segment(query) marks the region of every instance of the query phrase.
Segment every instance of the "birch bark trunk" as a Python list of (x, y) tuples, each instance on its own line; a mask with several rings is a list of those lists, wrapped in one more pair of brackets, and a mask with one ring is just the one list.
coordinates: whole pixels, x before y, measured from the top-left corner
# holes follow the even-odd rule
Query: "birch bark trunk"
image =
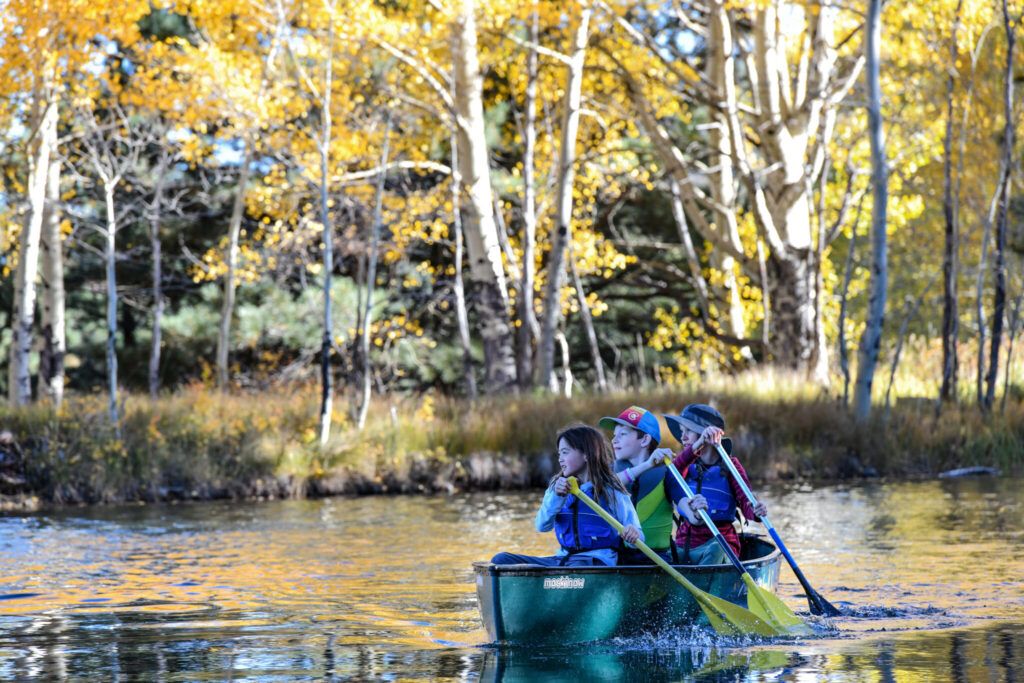
[[(710, 163), (711, 190), (704, 192), (694, 172), (691, 151), (680, 146), (656, 118), (656, 110), (645, 93), (646, 73), (634, 72), (631, 65), (618, 63), (645, 129), (663, 161), (681, 188), (683, 204), (691, 224), (715, 248), (718, 267), (728, 270), (730, 257), (748, 274), (755, 276), (759, 271), (752, 243), (740, 248), (732, 227), (739, 210), (737, 193), (730, 194), (729, 172), (742, 185), (759, 233), (756, 239), (767, 246), (763, 299), (771, 302), (771, 324), (766, 353), (776, 364), (802, 371), (812, 380), (827, 386), (827, 351), (822, 345), (821, 316), (815, 313), (819, 263), (816, 254), (828, 247), (811, 239), (811, 191), (822, 174), (835, 124), (836, 108), (861, 71), (862, 58), (838, 70), (833, 37), (836, 7), (815, 1), (808, 12), (799, 51), (789, 44), (779, 16), (780, 0), (759, 3), (745, 15), (751, 25), (743, 30), (752, 37), (738, 44), (732, 37), (737, 34), (735, 12), (720, 0), (714, 0), (708, 7), (705, 39), (709, 47), (709, 66), (701, 80), (691, 79), (658, 46), (657, 39), (626, 28), (634, 38), (646, 43), (649, 53), (684, 83), (678, 90), (680, 98), (706, 102), (712, 118), (706, 150)], [(733, 61), (743, 55), (746, 92), (739, 92)], [(799, 55), (799, 64), (790, 64), (790, 55)], [(730, 294), (724, 303), (729, 307), (735, 305)]]
[(461, 211), (461, 175), (458, 170), (458, 141), (453, 134), (451, 143), (452, 151), (452, 209), (454, 240), (455, 245), (453, 263), (455, 271), (453, 282), (458, 330), (462, 353), (463, 375), (468, 398), (473, 401), (477, 396), (477, 389), (472, 359), (470, 334), (463, 273), (464, 249), (463, 226)]
[(592, 9), (586, 6), (581, 9), (573, 40), (567, 72), (562, 129), (559, 151), (556, 230), (548, 261), (543, 314), (541, 324), (539, 385), (557, 392), (557, 381), (553, 374), (555, 338), (561, 314), (561, 292), (566, 280), (567, 255), (572, 237), (573, 188), (575, 161), (575, 148), (577, 137), (584, 61), (589, 33), (589, 25)]
[(1008, 9), (1006, 0), (1002, 0), (1001, 7), (1007, 42), (1003, 98), (1005, 121), (1003, 140), (1004, 173), (1000, 190), (993, 259), (994, 290), (993, 297), (992, 330), (984, 406), (988, 411), (993, 407), (998, 373), (1007, 294), (1005, 267), (1005, 258), (1010, 197), (1010, 177), (1014, 152), (1015, 127), (1013, 109), (1013, 61), (1015, 45), (1014, 27)]
[(162, 244), (160, 234), (161, 223), (160, 214), (164, 199), (164, 180), (167, 168), (170, 162), (169, 153), (165, 150), (161, 156), (157, 171), (153, 202), (149, 208), (150, 238), (152, 254), (152, 265), (151, 274), (153, 293), (153, 324), (148, 371), (148, 386), (150, 398), (156, 399), (159, 391), (159, 374), (162, 340), (162, 319), (165, 305), (162, 284)]
[(32, 399), (30, 367), (30, 354), (32, 343), (32, 328), (35, 320), (36, 280), (38, 274), (41, 237), (45, 211), (46, 195), (51, 157), (56, 146), (58, 113), (57, 103), (50, 95), (51, 89), (44, 86), (35, 93), (36, 121), (37, 125), (31, 153), (28, 191), (29, 205), (28, 215), (20, 236), (19, 259), (14, 285), (15, 298), (12, 319), (12, 338), (8, 388), (10, 403), (15, 406), (28, 404)]
[[(709, 176), (716, 228), (737, 251), (742, 251), (735, 210), (737, 201), (733, 163), (733, 153), (730, 141), (728, 120), (721, 110), (713, 110), (709, 139), (712, 166)], [(712, 2), (709, 48), (710, 52), (707, 68), (710, 82), (717, 85), (717, 102), (724, 102), (729, 93), (735, 93), (735, 48), (733, 43), (732, 20), (725, 3), (716, 0)], [(714, 265), (724, 274), (725, 297), (728, 302), (726, 328), (729, 335), (742, 340), (746, 335), (743, 307), (736, 279), (736, 260), (729, 252), (716, 251), (713, 256)], [(749, 359), (752, 355), (749, 347), (744, 346), (739, 349), (742, 356)]]
[(943, 289), (942, 343), (943, 367), (939, 403), (956, 398), (958, 375), (958, 333), (959, 313), (958, 306), (959, 240), (957, 217), (954, 211), (952, 172), (952, 146), (954, 95), (956, 79), (956, 65), (959, 59), (957, 37), (963, 0), (958, 0), (951, 38), (951, 65), (947, 86), (946, 121), (943, 145), (943, 204), (944, 224)]
[(331, 369), (331, 352), (333, 347), (332, 290), (332, 280), (334, 263), (333, 248), (333, 222), (331, 217), (329, 192), (330, 176), (331, 111), (333, 48), (333, 18), (334, 8), (332, 3), (330, 10), (332, 16), (325, 70), (324, 95), (321, 103), (322, 119), (321, 139), (319, 145), (321, 178), (319, 183), (322, 238), (323, 301), (321, 350), (320, 354), (321, 386), (321, 402), (318, 419), (319, 425), (319, 442), (322, 447), (326, 445), (329, 438), (333, 413), (333, 385)]
[(225, 278), (221, 315), (218, 332), (218, 341), (216, 354), (217, 386), (222, 391), (226, 391), (229, 383), (229, 368), (230, 336), (236, 290), (236, 277), (240, 228), (245, 211), (245, 195), (247, 190), (252, 160), (252, 140), (247, 138), (245, 142), (246, 148), (239, 174), (238, 182), (228, 229), (229, 235), (229, 242), (226, 261), (228, 269)]
[(855, 419), (865, 421), (871, 411), (871, 390), (885, 316), (887, 288), (887, 246), (886, 223), (887, 195), (887, 163), (881, 113), (881, 92), (879, 80), (879, 67), (881, 32), (881, 0), (869, 0), (866, 28), (867, 81), (869, 100), (868, 112), (872, 167), (873, 198), (871, 234), (872, 238), (871, 268), (868, 313), (858, 352), (858, 364), (853, 403)]
[[(757, 80), (762, 111), (759, 123), (766, 130), (762, 147), (768, 172), (762, 189), (755, 186), (757, 182), (750, 171), (745, 172), (745, 183), (755, 187), (756, 214), (769, 244), (768, 268), (772, 305), (773, 334), (770, 352), (775, 361), (785, 366), (810, 371), (817, 335), (814, 305), (815, 276), (808, 194), (814, 179), (808, 177), (805, 161), (809, 148), (810, 132), (818, 129), (823, 100), (809, 97), (802, 103), (795, 102), (789, 88), (785, 49), (780, 43), (779, 17), (776, 5), (769, 3), (757, 12), (755, 31)], [(743, 149), (744, 135), (738, 118), (737, 101), (734, 94), (729, 100), (732, 142), (739, 149)], [(824, 76), (835, 56), (821, 46), (817, 55), (818, 77)], [(827, 45), (831, 23), (818, 18), (814, 25), (815, 41)]]
[(516, 350), (517, 356), (517, 375), (520, 389), (524, 390), (533, 386), (534, 363), (534, 344), (539, 336), (539, 325), (534, 307), (536, 219), (536, 179), (535, 172), (537, 84), (538, 78), (538, 56), (535, 47), (539, 40), (539, 17), (534, 11), (530, 18), (530, 47), (527, 54), (527, 80), (524, 103), (524, 119), (522, 135), (524, 143), (523, 162), (523, 205), (522, 264), (518, 310), (518, 321)]
[(989, 243), (1002, 186), (1002, 177), (1009, 172), (1005, 167), (1005, 159), (1000, 159), (1000, 176), (993, 193), (983, 231), (980, 257), (978, 262), (975, 286), (975, 316), (978, 339), (977, 360), (975, 383), (976, 401), (979, 407), (984, 408), (984, 382), (986, 361), (985, 346), (987, 335), (987, 323), (983, 300), (985, 276), (987, 268)]
[(375, 286), (380, 234), (382, 225), (382, 206), (388, 156), (391, 120), (389, 115), (386, 126), (380, 164), (381, 170), (375, 192), (374, 224), (366, 278), (367, 289), (361, 340), (362, 358), (361, 378), (362, 382), (360, 404), (357, 422), (359, 430), (363, 429), (368, 413), (371, 396), (372, 370), (370, 359), (370, 343), (373, 315), (373, 297)]
[(503, 393), (515, 388), (515, 362), (509, 313), (508, 293), (493, 210), (489, 163), (482, 98), (482, 79), (478, 59), (474, 0), (461, 0), (458, 13), (452, 25), (456, 123), (459, 151), (459, 168), (463, 183), (463, 193), (466, 198), (463, 223), (469, 260), (473, 307), (476, 313), (484, 350), (486, 388), (489, 393)]
[(118, 297), (116, 287), (116, 273), (115, 269), (117, 220), (114, 202), (114, 192), (117, 180), (104, 180), (104, 201), (106, 212), (106, 226), (104, 232), (104, 260), (106, 276), (107, 302), (107, 328), (106, 351), (108, 389), (109, 399), (109, 417), (112, 425), (119, 426), (119, 413), (117, 403), (118, 371), (118, 362), (116, 350), (117, 318)]
[(65, 322), (65, 295), (60, 202), (61, 163), (54, 159), (49, 166), (44, 217), (42, 226), (41, 243), (42, 264), (41, 329), (43, 348), (40, 354), (38, 387), (40, 395), (47, 398), (55, 408), (60, 408), (63, 398), (66, 345)]

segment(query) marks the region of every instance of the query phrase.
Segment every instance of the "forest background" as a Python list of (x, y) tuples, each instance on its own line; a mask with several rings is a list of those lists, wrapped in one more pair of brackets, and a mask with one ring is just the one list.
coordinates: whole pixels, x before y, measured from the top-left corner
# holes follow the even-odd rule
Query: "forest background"
[(1024, 372), (1018, 369), (1024, 218), (1015, 90), (1024, 60), (1016, 41), (1022, 7), (1002, 0), (621, 2), (422, 0), (1, 0), (0, 144), (0, 381), (8, 402), (0, 408), (0, 493), (57, 502), (377, 491), (423, 491), (538, 484), (550, 474), (553, 431), (573, 419), (590, 422), (635, 403), (666, 413), (698, 400), (718, 406), (756, 477), (924, 476), (971, 464), (1019, 470), (1024, 450)]

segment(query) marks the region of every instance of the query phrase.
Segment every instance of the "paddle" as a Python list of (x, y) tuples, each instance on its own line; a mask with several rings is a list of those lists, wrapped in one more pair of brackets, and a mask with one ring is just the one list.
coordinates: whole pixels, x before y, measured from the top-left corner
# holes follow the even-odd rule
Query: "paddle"
[[(811, 635), (815, 632), (797, 616), (781, 599), (755, 582), (753, 578), (742, 564), (730, 545), (710, 518), (706, 510), (698, 510), (703, 523), (708, 527), (734, 567), (739, 571), (748, 591), (748, 608), (755, 614), (769, 622), (779, 631), (791, 635)], [(668, 467), (688, 498), (692, 499), (694, 494), (669, 457), (664, 458)]]
[[(726, 635), (746, 635), (753, 634), (765, 636), (780, 635), (779, 631), (772, 625), (746, 609), (730, 602), (702, 591), (673, 568), (644, 543), (638, 540), (633, 544), (648, 557), (688, 590), (693, 596), (716, 632)], [(568, 480), (571, 493), (598, 514), (618, 532), (622, 533), (624, 526), (581, 490), (575, 477), (569, 477)]]
[[(779, 536), (767, 518), (763, 517), (761, 521), (788, 562), (804, 589), (811, 612), (816, 615), (837, 616), (841, 614), (840, 610), (833, 605), (812, 588)], [(720, 456), (750, 502), (756, 506), (757, 501), (744, 480), (739, 474), (727, 453), (720, 445), (716, 444)]]

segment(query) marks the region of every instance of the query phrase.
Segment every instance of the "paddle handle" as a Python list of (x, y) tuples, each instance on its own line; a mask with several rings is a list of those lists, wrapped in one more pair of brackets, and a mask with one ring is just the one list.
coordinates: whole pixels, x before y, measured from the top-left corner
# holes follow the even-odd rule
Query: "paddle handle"
[[(711, 531), (716, 540), (725, 552), (728, 558), (733, 565), (741, 574), (745, 574), (746, 570), (727, 541), (717, 528), (706, 511), (702, 509), (697, 512), (704, 523)], [(694, 495), (692, 491), (670, 458), (666, 456), (665, 460), (668, 468), (680, 485), (688, 499), (692, 499)]]
[(769, 534), (775, 542), (780, 551), (784, 556), (807, 593), (814, 592), (807, 580), (777, 533), (774, 528), (768, 527)]
[[(748, 499), (752, 506), (758, 505), (758, 501), (749, 487), (743, 478), (739, 473), (731, 459), (724, 449), (720, 444), (715, 444), (721, 458), (725, 464), (742, 491)], [(778, 537), (766, 516), (762, 516), (760, 521), (774, 538)]]
[(786, 559), (796, 577), (804, 589), (810, 605), (813, 612), (830, 616), (839, 615), (839, 610), (821, 596), (817, 591), (813, 589), (774, 528), (768, 527), (769, 533), (780, 551)]

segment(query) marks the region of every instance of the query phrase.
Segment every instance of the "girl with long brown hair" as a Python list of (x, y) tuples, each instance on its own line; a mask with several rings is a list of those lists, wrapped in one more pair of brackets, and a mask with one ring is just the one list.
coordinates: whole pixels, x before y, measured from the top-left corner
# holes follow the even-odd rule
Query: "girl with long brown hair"
[(584, 566), (617, 564), (619, 536), (611, 526), (569, 492), (568, 477), (576, 477), (582, 491), (593, 499), (624, 526), (622, 538), (628, 543), (643, 539), (639, 519), (630, 497), (613, 470), (613, 456), (610, 444), (600, 431), (585, 425), (573, 425), (560, 430), (556, 438), (560, 472), (551, 479), (534, 525), (541, 532), (554, 531), (561, 547), (554, 556), (540, 557), (499, 552), (491, 561), (496, 564), (539, 564), (549, 566)]

